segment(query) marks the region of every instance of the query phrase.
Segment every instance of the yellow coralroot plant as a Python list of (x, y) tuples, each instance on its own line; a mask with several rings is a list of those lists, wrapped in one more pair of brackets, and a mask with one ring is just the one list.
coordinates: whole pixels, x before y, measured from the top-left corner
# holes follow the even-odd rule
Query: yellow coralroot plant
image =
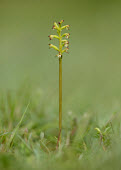
[(57, 31), (57, 35), (49, 35), (49, 39), (52, 40), (53, 38), (58, 39), (59, 43), (59, 47), (56, 46), (52, 44), (49, 44), (49, 47), (54, 49), (59, 53), (55, 56), (57, 56), (59, 60), (59, 132), (58, 143), (62, 142), (61, 141), (61, 137), (62, 125), (62, 59), (63, 53), (66, 53), (64, 52), (68, 53), (69, 45), (69, 41), (67, 39), (71, 36), (69, 35), (71, 34), (67, 33), (62, 34), (62, 30), (65, 29), (69, 30), (70, 25), (61, 26), (63, 25), (61, 24), (65, 21), (63, 20), (61, 20), (58, 24), (55, 22), (54, 21), (53, 30), (56, 30)]

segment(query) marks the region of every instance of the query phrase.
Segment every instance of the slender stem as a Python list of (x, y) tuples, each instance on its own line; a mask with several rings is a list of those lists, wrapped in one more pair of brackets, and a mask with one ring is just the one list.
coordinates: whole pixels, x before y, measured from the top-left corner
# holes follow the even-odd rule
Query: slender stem
[[(59, 57), (59, 143), (61, 143), (61, 138), (62, 124), (62, 41), (61, 30), (59, 33), (59, 49), (61, 57), (60, 59)], [(61, 25), (60, 26), (61, 28)]]
[(59, 142), (61, 142), (61, 137), (62, 123), (62, 58), (59, 58)]

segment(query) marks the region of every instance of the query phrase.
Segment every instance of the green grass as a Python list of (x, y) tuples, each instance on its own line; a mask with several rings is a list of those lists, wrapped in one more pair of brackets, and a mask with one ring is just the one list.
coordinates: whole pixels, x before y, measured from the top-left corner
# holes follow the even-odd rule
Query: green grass
[(87, 170), (88, 169), (120, 169), (121, 165), (120, 158), (121, 160), (121, 152), (120, 145), (121, 135), (120, 118), (121, 120), (120, 111), (120, 101), (113, 101), (113, 105), (107, 103), (95, 105), (94, 107), (84, 105), (82, 109), (77, 108), (72, 111), (67, 112), (63, 119), (62, 143), (60, 147), (56, 151), (57, 139), (59, 130), (58, 127), (58, 112), (57, 107), (55, 102), (53, 105), (51, 100), (52, 96), (48, 96), (39, 89), (35, 88), (29, 88), (27, 86), (15, 91), (1, 92), (0, 101), (0, 169), (11, 169), (9, 170), (18, 169), (83, 169)]
[[(121, 1), (115, 1), (77, 0), (73, 1), (69, 0), (62, 0), (58, 7), (58, 3), (54, 0), (49, 1), (35, 0), (24, 1), (8, 0), (0, 0), (0, 170), (39, 169), (46, 170), (50, 169), (75, 170), (96, 170), (121, 170), (121, 124), (121, 53)], [(54, 33), (51, 27), (53, 21), (58, 21), (64, 19), (66, 23), (71, 24), (70, 34), (69, 55), (64, 55), (63, 60), (63, 105), (62, 144), (58, 150), (56, 150), (57, 140), (59, 131), (58, 127), (59, 123), (58, 117), (59, 113), (58, 96), (58, 78), (59, 73), (58, 62), (55, 58), (56, 53), (49, 50), (48, 45), (50, 43), (47, 36)], [(24, 83), (21, 87), (22, 81)]]

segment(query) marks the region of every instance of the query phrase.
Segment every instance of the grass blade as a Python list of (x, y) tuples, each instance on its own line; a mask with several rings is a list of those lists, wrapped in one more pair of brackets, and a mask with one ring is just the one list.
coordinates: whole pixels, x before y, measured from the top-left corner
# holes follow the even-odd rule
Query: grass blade
[(9, 141), (8, 143), (8, 147), (11, 147), (12, 146), (13, 140), (22, 122), (26, 113), (29, 106), (30, 102), (29, 102), (21, 118), (19, 122), (13, 131)]

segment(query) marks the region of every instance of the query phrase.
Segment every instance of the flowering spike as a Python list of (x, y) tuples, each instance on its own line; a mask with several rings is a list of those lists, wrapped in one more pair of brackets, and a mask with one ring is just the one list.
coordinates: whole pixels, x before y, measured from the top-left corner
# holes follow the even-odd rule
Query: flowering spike
[[(57, 24), (55, 21), (53, 27), (51, 27), (55, 30), (56, 28), (57, 32), (58, 35), (50, 35), (48, 36), (51, 41), (53, 38), (60, 40), (59, 41), (59, 48), (51, 44), (50, 43), (50, 48), (52, 48), (56, 50), (57, 51), (59, 51), (59, 54), (56, 56), (60, 56), (58, 57), (59, 59), (61, 55), (62, 58), (62, 53), (67, 52), (69, 45), (69, 41), (68, 41), (64, 39), (65, 40), (61, 39), (64, 37), (68, 39), (70, 36), (70, 34), (69, 33), (65, 33), (62, 35), (61, 36), (61, 31), (64, 29), (69, 29), (70, 25), (61, 26), (61, 24), (65, 21), (63, 20), (62, 20)], [(64, 49), (63, 51), (63, 47), (67, 47)]]
[[(59, 61), (59, 135), (58, 137), (57, 148), (58, 146), (61, 141), (62, 124), (62, 55), (64, 52), (68, 53), (69, 47), (68, 49), (69, 43), (70, 42), (64, 39), (63, 41), (63, 37), (69, 38), (70, 34), (69, 33), (65, 33), (62, 35), (61, 36), (61, 32), (65, 27), (68, 30), (70, 26), (69, 25), (61, 26), (61, 25), (64, 21), (65, 20), (61, 20), (58, 24), (55, 22), (54, 21), (54, 26), (52, 27), (54, 31), (56, 28), (57, 32), (58, 35), (49, 35), (50, 40), (53, 40), (51, 39), (55, 38), (59, 40), (59, 48), (52, 44), (49, 44), (49, 47), (54, 49), (59, 52), (58, 53), (56, 56), (58, 57)], [(66, 47), (64, 50), (63, 47)]]

